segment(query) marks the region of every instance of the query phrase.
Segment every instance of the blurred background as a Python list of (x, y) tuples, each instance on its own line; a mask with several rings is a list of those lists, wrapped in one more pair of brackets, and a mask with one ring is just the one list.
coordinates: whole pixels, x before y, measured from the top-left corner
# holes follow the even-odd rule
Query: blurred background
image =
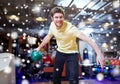
[[(108, 71), (114, 68), (119, 72), (117, 74), (117, 77), (119, 73), (120, 74), (119, 70), (120, 70), (119, 68), (116, 69), (116, 66), (120, 66), (120, 0), (0, 0), (0, 53), (4, 53), (5, 52), (14, 54), (17, 61), (15, 62), (16, 68), (17, 66), (16, 71), (21, 70), (24, 72), (21, 76), (21, 80), (23, 79), (30, 78), (31, 73), (26, 75), (25, 71), (29, 71), (27, 73), (31, 70), (25, 67), (28, 65), (31, 67), (33, 62), (30, 57), (30, 53), (32, 49), (37, 47), (42, 41), (45, 36), (48, 32), (50, 23), (51, 22), (50, 11), (53, 7), (58, 6), (59, 6), (63, 7), (66, 14), (65, 19), (73, 24), (80, 30), (86, 34), (88, 36), (94, 41), (95, 41), (104, 54), (105, 56), (107, 69), (106, 67), (104, 72), (106, 76), (112, 72)], [(96, 65), (96, 55), (92, 48), (86, 43), (78, 39), (78, 43), (80, 55), (82, 62), (80, 60), (80, 66), (82, 66), (84, 70), (83, 71), (81, 75), (84, 76), (91, 76), (88, 72), (89, 67), (91, 67), (91, 72), (89, 73), (93, 72), (93, 76), (97, 73), (101, 72), (100, 71), (100, 67)], [(49, 44), (47, 45), (43, 48), (43, 52), (46, 51), (51, 57), (54, 61), (54, 58), (57, 46), (56, 47), (56, 42), (55, 38), (52, 38)], [(41, 61), (38, 62), (34, 64), (37, 64), (37, 68), (41, 66)], [(51, 74), (47, 75), (44, 75), (44, 77), (51, 77)], [(86, 68), (84, 64), (84, 60), (85, 60), (85, 64), (88, 63), (87, 68)], [(20, 66), (24, 67), (26, 69), (21, 69)], [(16, 78), (20, 79), (16, 74)], [(45, 72), (47, 73), (50, 70), (48, 69), (49, 70)], [(51, 73), (52, 71), (50, 67)]]

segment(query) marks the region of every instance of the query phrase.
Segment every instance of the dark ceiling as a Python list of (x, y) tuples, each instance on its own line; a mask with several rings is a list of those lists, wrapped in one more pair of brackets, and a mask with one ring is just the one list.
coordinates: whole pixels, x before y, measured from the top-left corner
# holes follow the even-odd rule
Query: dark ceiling
[[(119, 36), (120, 34), (120, 0), (0, 0), (0, 32), (7, 32), (16, 31), (22, 33), (36, 34), (39, 32), (37, 31), (43, 30), (41, 29), (47, 30), (49, 29), (49, 25), (51, 21), (50, 15), (49, 13), (51, 9), (52, 8), (56, 6), (62, 6), (65, 10), (66, 15), (65, 19), (71, 22), (75, 25), (80, 29), (82, 30), (89, 29), (93, 29), (92, 32), (95, 33), (111, 33), (115, 34)], [(35, 19), (39, 17), (39, 21)], [(11, 18), (12, 17), (14, 18)]]

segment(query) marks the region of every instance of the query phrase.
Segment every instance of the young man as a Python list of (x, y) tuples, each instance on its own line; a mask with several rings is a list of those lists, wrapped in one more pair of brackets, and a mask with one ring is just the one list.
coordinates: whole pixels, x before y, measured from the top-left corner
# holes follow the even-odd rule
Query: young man
[(61, 80), (60, 79), (63, 68), (64, 63), (66, 63), (67, 68), (69, 72), (69, 76), (68, 77), (70, 84), (78, 84), (78, 47), (76, 42), (76, 38), (78, 38), (88, 43), (95, 51), (97, 55), (96, 59), (99, 64), (100, 64), (103, 69), (104, 65), (104, 57), (103, 55), (96, 44), (93, 41), (80, 31), (73, 25), (71, 23), (64, 20), (64, 15), (65, 17), (64, 10), (60, 7), (56, 7), (51, 10), (51, 18), (52, 20), (48, 34), (46, 35), (42, 42), (36, 50), (40, 50), (43, 46), (47, 44), (53, 36), (56, 38), (57, 46), (58, 46), (56, 55), (54, 63), (53, 81), (53, 84), (61, 84)]

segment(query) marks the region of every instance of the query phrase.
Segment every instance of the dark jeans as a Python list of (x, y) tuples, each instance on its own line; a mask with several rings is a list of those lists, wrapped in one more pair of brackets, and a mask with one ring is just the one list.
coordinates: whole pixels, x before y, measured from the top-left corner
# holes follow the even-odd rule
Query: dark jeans
[(68, 79), (70, 83), (71, 84), (78, 84), (78, 53), (68, 53), (70, 54), (66, 53), (62, 53), (58, 51), (57, 51), (54, 63), (54, 67), (53, 78), (53, 84), (61, 84), (61, 76), (63, 69), (64, 63), (66, 63), (67, 75)]

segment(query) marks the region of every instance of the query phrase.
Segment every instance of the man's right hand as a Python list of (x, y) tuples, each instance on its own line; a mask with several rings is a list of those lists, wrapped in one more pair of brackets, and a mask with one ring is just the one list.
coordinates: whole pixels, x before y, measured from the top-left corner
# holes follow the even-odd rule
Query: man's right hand
[(37, 51), (40, 51), (40, 48), (38, 47), (33, 50)]

